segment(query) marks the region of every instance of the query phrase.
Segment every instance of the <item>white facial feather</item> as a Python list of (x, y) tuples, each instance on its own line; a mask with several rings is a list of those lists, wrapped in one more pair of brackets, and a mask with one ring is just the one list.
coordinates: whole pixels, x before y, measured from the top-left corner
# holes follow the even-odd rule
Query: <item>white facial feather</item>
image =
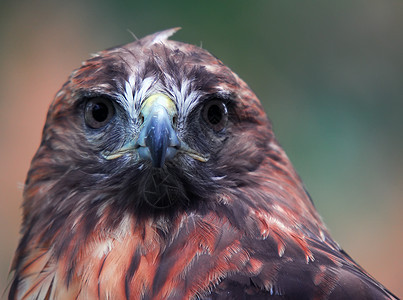
[(137, 119), (139, 111), (144, 100), (150, 96), (157, 93), (163, 93), (169, 95), (176, 104), (178, 111), (179, 118), (183, 120), (195, 107), (201, 95), (196, 91), (192, 91), (192, 84), (191, 80), (186, 79), (182, 81), (180, 88), (174, 84), (172, 84), (168, 87), (164, 87), (161, 81), (156, 81), (154, 77), (150, 77), (144, 78), (138, 86), (136, 86), (136, 76), (132, 74), (125, 83), (125, 89), (123, 94), (122, 105), (124, 108), (130, 115), (133, 120)]

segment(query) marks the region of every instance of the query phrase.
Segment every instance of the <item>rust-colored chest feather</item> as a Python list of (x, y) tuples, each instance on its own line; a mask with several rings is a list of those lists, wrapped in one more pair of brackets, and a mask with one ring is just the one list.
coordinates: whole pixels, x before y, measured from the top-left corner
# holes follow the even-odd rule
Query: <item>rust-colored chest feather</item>
[[(205, 216), (184, 215), (176, 220), (169, 233), (162, 233), (167, 228), (159, 227), (150, 220), (136, 226), (135, 219), (126, 216), (114, 231), (98, 228), (85, 240), (73, 239), (66, 243), (66, 247), (59, 257), (50, 249), (35, 248), (31, 250), (20, 275), (23, 280), (22, 288), (18, 293), (19, 298), (26, 299), (33, 297), (56, 299), (185, 299), (204, 294), (229, 274), (242, 270), (253, 272), (262, 264), (251, 260), (251, 253), (246, 249), (242, 249), (241, 240), (243, 232), (232, 227), (227, 219), (222, 219), (212, 213)], [(78, 224), (76, 235), (80, 236), (80, 229)]]
[[(250, 217), (246, 221), (253, 230), (235, 228), (229, 219), (212, 212), (205, 215), (184, 214), (174, 219), (171, 225), (167, 227), (167, 220), (145, 220), (140, 222), (129, 215), (124, 216), (116, 228), (111, 230), (104, 226), (102, 220), (88, 237), (81, 239), (84, 222), (77, 221), (72, 239), (65, 242), (64, 249), (58, 254), (51, 247), (47, 249), (33, 242), (28, 256), (24, 262), (21, 274), (21, 287), (16, 296), (22, 299), (36, 298), (61, 299), (187, 299), (205, 296), (226, 278), (234, 274), (240, 274), (244, 276), (257, 277), (264, 275), (268, 271), (270, 276), (262, 279), (268, 287), (273, 286), (280, 262), (289, 260), (284, 253), (287, 246), (298, 247), (299, 260), (308, 262), (312, 254), (304, 237), (298, 237), (295, 228), (287, 226), (273, 217), (256, 213), (250, 210)], [(275, 259), (271, 262), (264, 261), (260, 249), (254, 249), (253, 243), (264, 243), (273, 247)]]

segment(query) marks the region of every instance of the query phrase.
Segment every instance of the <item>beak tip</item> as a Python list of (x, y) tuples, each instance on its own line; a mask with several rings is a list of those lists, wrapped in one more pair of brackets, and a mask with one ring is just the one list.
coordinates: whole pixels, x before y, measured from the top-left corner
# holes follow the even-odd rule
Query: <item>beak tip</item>
[(151, 158), (152, 166), (156, 168), (161, 168), (165, 163), (165, 154), (163, 153), (157, 153), (153, 152), (155, 153), (151, 153)]

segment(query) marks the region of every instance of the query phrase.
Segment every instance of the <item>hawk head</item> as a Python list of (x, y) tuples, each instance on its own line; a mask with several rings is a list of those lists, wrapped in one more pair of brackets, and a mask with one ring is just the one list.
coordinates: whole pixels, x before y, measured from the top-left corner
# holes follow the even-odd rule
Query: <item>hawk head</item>
[[(130, 44), (98, 53), (75, 71), (57, 95), (50, 108), (43, 134), (42, 144), (34, 160), (27, 182), (26, 194), (36, 186), (41, 187), (34, 197), (39, 199), (50, 198), (46, 209), (71, 206), (82, 211), (92, 210), (100, 215), (100, 209), (110, 207), (117, 211), (117, 216), (126, 210), (143, 215), (150, 213), (165, 213), (204, 205), (209, 201), (219, 201), (216, 196), (218, 190), (244, 185), (253, 185), (254, 179), (247, 174), (259, 168), (274, 140), (268, 121), (257, 98), (243, 81), (219, 60), (198, 47), (165, 39), (177, 30), (173, 29), (152, 35)], [(280, 163), (282, 154), (276, 146), (271, 155)], [(32, 208), (44, 206), (34, 200), (29, 203)]]

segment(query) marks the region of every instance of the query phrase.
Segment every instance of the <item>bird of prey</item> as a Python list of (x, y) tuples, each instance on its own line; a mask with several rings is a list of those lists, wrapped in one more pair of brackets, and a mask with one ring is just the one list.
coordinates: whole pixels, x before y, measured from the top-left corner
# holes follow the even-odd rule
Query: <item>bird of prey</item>
[(176, 28), (150, 35), (129, 44), (99, 52), (75, 70), (57, 94), (48, 112), (41, 143), (28, 172), (24, 192), (22, 234), (12, 266), (13, 276), (9, 291), (9, 299), (392, 299), (396, 298), (350, 258), (330, 236), (293, 166), (274, 136), (271, 125), (258, 99), (244, 81), (210, 53), (193, 45), (169, 40)]

